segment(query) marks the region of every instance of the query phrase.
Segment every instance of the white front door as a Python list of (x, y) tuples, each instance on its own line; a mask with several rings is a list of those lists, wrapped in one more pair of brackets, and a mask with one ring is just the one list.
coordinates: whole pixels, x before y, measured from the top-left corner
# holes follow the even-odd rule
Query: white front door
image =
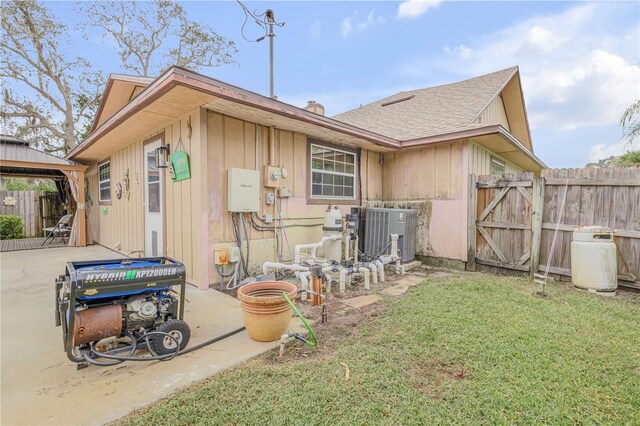
[(161, 146), (161, 140), (144, 145), (144, 192), (145, 236), (145, 256), (163, 256), (163, 195), (163, 176), (162, 169), (157, 168), (156, 157), (156, 149)]

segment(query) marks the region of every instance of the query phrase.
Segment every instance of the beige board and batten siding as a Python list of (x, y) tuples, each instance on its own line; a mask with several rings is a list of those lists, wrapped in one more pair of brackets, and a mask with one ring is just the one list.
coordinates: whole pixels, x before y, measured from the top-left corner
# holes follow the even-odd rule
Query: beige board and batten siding
[(462, 141), (433, 146), (428, 146), (395, 153), (384, 153), (382, 202), (369, 202), (367, 206), (377, 206), (401, 208), (410, 208), (418, 210), (417, 238), (416, 253), (423, 256), (432, 256), (463, 260), (467, 254), (463, 242), (467, 240), (464, 235), (465, 223), (465, 183), (463, 170), (467, 168), (466, 159), (467, 144)]
[[(114, 152), (89, 167), (86, 174), (89, 184), (90, 201), (88, 207), (93, 239), (102, 245), (120, 251), (125, 254), (137, 255), (138, 252), (144, 250), (143, 222), (143, 204), (142, 141), (137, 141), (122, 149)], [(110, 160), (111, 201), (107, 203), (99, 203), (98, 178), (98, 164)], [(130, 189), (128, 197), (124, 188), (125, 172), (128, 172), (130, 183)], [(122, 199), (117, 199), (115, 190), (117, 182), (123, 186)]]
[[(90, 166), (87, 172), (91, 200), (89, 209), (94, 241), (133, 257), (138, 257), (144, 255), (144, 186), (143, 149), (144, 143), (164, 138), (165, 144), (170, 144), (173, 153), (182, 139), (182, 149), (189, 153), (192, 179), (174, 183), (167, 172), (161, 169), (164, 181), (164, 254), (184, 263), (187, 269), (187, 280), (192, 284), (201, 285), (202, 279), (201, 245), (202, 221), (200, 197), (191, 197), (202, 190), (202, 166), (198, 160), (202, 147), (200, 109), (195, 110), (164, 128), (150, 134)], [(110, 160), (111, 186), (111, 203), (100, 204), (98, 200), (98, 188), (97, 165), (105, 160)], [(123, 196), (117, 199), (115, 189), (117, 182), (123, 185)], [(124, 186), (125, 172), (128, 172), (130, 187), (128, 197)], [(192, 123), (192, 139), (188, 138), (188, 122)]]
[(469, 157), (469, 166), (470, 168), (469, 173), (480, 175), (487, 175), (491, 174), (491, 158), (492, 156), (504, 162), (505, 166), (505, 169), (504, 173), (520, 173), (525, 171), (497, 154), (493, 153), (470, 141)]
[[(256, 144), (256, 124), (212, 111), (207, 112), (207, 139), (208, 163), (207, 184), (209, 190), (207, 195), (209, 228), (207, 257), (209, 265), (209, 283), (219, 283), (220, 277), (213, 262), (213, 250), (217, 247), (228, 247), (235, 244), (231, 214), (227, 210), (227, 171), (232, 168), (256, 169), (256, 163), (261, 177), (261, 185), (264, 185), (264, 168), (269, 164), (271, 128), (258, 125), (258, 140)], [(308, 155), (308, 137), (304, 134), (274, 128), (273, 164), (287, 169), (287, 177), (280, 180), (280, 186), (293, 189), (293, 197), (278, 200), (285, 225), (300, 225), (287, 227), (287, 239), (292, 251), (296, 244), (318, 241), (322, 235), (322, 223), (326, 206), (333, 203), (329, 200), (322, 204), (307, 204), (309, 160)], [(361, 156), (363, 200), (382, 198), (382, 167), (379, 154), (363, 150)], [(251, 240), (251, 250), (250, 267), (252, 272), (258, 272), (263, 262), (275, 260), (275, 239), (272, 231), (258, 231), (252, 228), (250, 232)], [(272, 215), (277, 218), (276, 205), (265, 205), (265, 193), (277, 192), (277, 189), (261, 186), (260, 215)], [(285, 246), (282, 257), (288, 258), (292, 256)], [(343, 205), (339, 208), (344, 212), (349, 211), (350, 205)]]
[(498, 124), (505, 128), (505, 129), (510, 130), (510, 127), (503, 101), (501, 95), (498, 95), (491, 101), (487, 107), (482, 113), (479, 118), (479, 124)]

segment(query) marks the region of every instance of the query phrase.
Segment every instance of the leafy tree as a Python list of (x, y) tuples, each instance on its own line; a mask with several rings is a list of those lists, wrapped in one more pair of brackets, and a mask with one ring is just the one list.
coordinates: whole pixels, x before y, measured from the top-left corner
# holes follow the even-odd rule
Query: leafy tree
[(0, 66), (0, 77), (3, 81), (2, 106), (1, 116), (6, 130), (13, 131), (20, 137), (36, 143), (47, 152), (65, 153), (74, 148), (80, 138), (80, 131), (94, 114), (104, 80), (101, 74), (92, 70), (88, 61), (81, 58), (68, 58), (64, 48), (68, 43), (68, 27), (54, 16), (43, 4), (33, 0), (3, 0), (1, 5)]
[(142, 76), (151, 76), (172, 65), (187, 67), (194, 70), (231, 63), (237, 50), (233, 42), (216, 33), (212, 28), (188, 19), (184, 9), (178, 3), (168, 0), (155, 0), (150, 2), (128, 1), (106, 1), (83, 3), (90, 23), (102, 29), (106, 34), (114, 39), (117, 45), (117, 52), (125, 69), (129, 72)]
[(640, 167), (640, 150), (633, 150), (635, 151), (630, 151), (620, 156), (612, 158), (611, 165), (614, 167)]
[(640, 139), (640, 98), (631, 105), (625, 110), (620, 120), (620, 125), (623, 129), (623, 138), (628, 144), (632, 144), (635, 140)]
[(640, 150), (633, 150), (619, 156), (611, 156), (607, 158), (599, 160), (599, 161), (587, 164), (586, 167), (606, 168), (607, 167), (640, 167)]
[(46, 179), (14, 178), (2, 178), (2, 185), (0, 185), (2, 189), (19, 191), (17, 190), (35, 190), (55, 192), (57, 189), (53, 181)]
[[(3, 0), (0, 5), (1, 14), (0, 55), (0, 77), (2, 84), (0, 122), (3, 133), (12, 134), (35, 143), (46, 152), (61, 154), (67, 153), (88, 136), (100, 99), (105, 80), (104, 75), (83, 58), (70, 58), (66, 50), (69, 45), (69, 28), (46, 7), (46, 3), (35, 0)], [(86, 12), (89, 24), (83, 26), (85, 34), (101, 29), (116, 41), (116, 50), (126, 71), (147, 77), (173, 64), (196, 69), (217, 66), (232, 62), (236, 49), (233, 42), (217, 34), (209, 27), (188, 19), (184, 10), (179, 4), (168, 0), (156, 0), (151, 2), (117, 1), (80, 3), (80, 9)]]

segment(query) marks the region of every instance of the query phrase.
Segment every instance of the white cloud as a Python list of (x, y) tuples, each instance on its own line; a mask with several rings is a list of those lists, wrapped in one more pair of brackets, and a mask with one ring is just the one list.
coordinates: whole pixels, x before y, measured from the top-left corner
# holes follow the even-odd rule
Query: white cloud
[(386, 19), (382, 16), (377, 15), (375, 9), (372, 9), (363, 19), (358, 11), (354, 11), (352, 15), (344, 19), (341, 24), (341, 34), (343, 38), (347, 38), (354, 30), (361, 32), (386, 23)]
[(353, 28), (350, 17), (347, 17), (342, 21), (341, 26), (341, 34), (343, 38), (347, 38), (350, 33), (352, 32)]
[(321, 24), (319, 20), (316, 20), (312, 25), (310, 29), (310, 34), (311, 38), (315, 40), (319, 40), (321, 37)]
[(397, 19), (414, 19), (426, 13), (429, 9), (433, 9), (437, 8), (442, 1), (440, 0), (433, 0), (429, 1), (425, 0), (408, 0), (401, 2), (398, 8)]
[(592, 147), (591, 148), (589, 154), (589, 162), (597, 162), (598, 160), (605, 159), (612, 156), (618, 156), (627, 152), (631, 150), (635, 150), (640, 149), (640, 143), (636, 141), (632, 144), (629, 144), (624, 141), (620, 141), (615, 143), (607, 145), (608, 144), (598, 144)]
[(625, 30), (617, 27), (616, 19), (610, 19), (610, 9), (600, 4), (589, 4), (577, 6), (555, 15), (533, 17), (513, 26), (483, 38), (455, 48), (443, 48), (447, 57), (444, 66), (465, 76), (474, 76), (519, 64), (531, 127), (570, 130), (583, 127), (615, 125), (623, 111), (640, 94), (640, 70), (638, 48), (640, 41), (638, 24)]

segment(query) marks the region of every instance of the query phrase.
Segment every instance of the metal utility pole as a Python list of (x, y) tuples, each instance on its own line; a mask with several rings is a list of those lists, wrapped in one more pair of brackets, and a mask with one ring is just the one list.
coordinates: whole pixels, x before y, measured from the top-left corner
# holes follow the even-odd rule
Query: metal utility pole
[[(265, 39), (265, 37), (269, 37), (269, 62), (270, 84), (270, 97), (275, 99), (274, 84), (274, 39), (275, 35), (274, 30), (274, 26), (283, 27), (286, 22), (276, 22), (274, 13), (272, 9), (267, 9), (263, 14), (256, 11), (252, 13), (240, 0), (236, 0), (242, 8), (245, 14), (245, 20), (242, 26), (241, 31), (243, 37), (246, 41), (253, 42), (259, 42)], [(265, 30), (265, 34), (254, 40), (247, 37), (244, 32), (244, 29), (249, 17), (253, 19), (255, 23)]]
[(266, 13), (266, 17), (268, 25), (268, 32), (267, 36), (269, 37), (269, 50), (270, 72), (270, 97), (275, 99), (274, 88), (274, 40), (275, 34), (273, 30), (273, 26), (275, 23), (275, 19), (273, 11), (271, 9), (267, 9)]

